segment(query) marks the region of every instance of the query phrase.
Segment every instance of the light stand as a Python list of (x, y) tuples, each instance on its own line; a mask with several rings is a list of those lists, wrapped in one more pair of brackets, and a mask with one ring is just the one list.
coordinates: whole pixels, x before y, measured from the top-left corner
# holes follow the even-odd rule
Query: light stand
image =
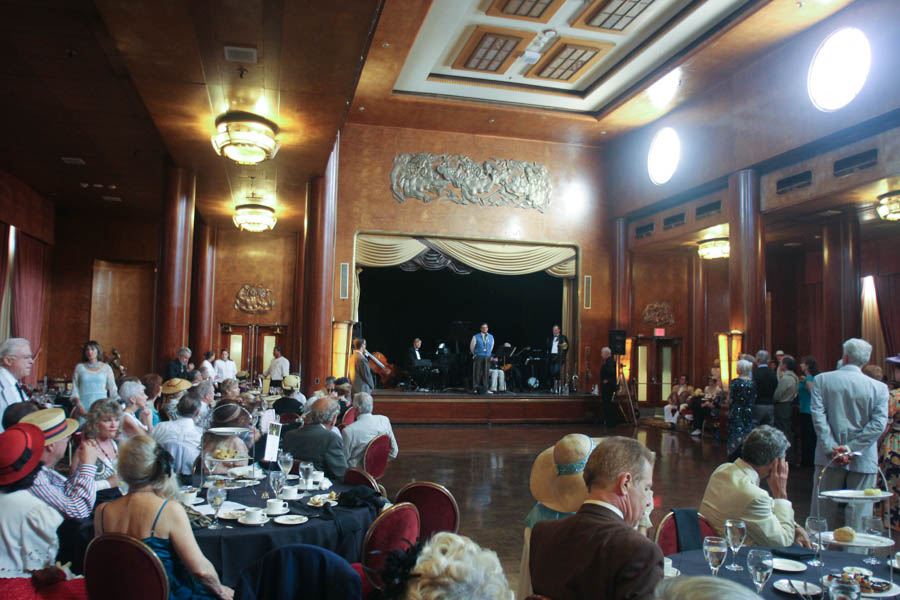
[[(622, 385), (625, 390), (625, 395), (627, 399), (632, 419), (632, 422), (635, 426), (637, 423), (637, 418), (629, 386), (627, 380), (624, 375), (624, 369), (620, 362), (620, 355), (616, 355), (615, 360), (617, 367), (617, 386)], [(623, 411), (623, 417), (627, 417)]]

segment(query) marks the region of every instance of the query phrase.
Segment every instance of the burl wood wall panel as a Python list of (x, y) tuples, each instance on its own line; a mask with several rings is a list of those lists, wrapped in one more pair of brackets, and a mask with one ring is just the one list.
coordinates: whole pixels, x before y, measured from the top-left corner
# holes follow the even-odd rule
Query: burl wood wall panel
[[(603, 158), (600, 150), (581, 146), (464, 134), (351, 124), (342, 131), (340, 151), (334, 302), (335, 320), (351, 319), (351, 301), (339, 299), (339, 269), (342, 262), (353, 263), (354, 237), (358, 231), (398, 232), (407, 234), (453, 236), (508, 241), (547, 242), (576, 245), (580, 248), (579, 297), (580, 316), (579, 363), (583, 383), (585, 347), (592, 347), (594, 356), (599, 356), (599, 349), (606, 344), (611, 321), (610, 260), (612, 230), (608, 218), (608, 206), (600, 180)], [(390, 178), (394, 157), (400, 154), (420, 152), (460, 154), (479, 161), (495, 158), (532, 161), (546, 165), (551, 174), (553, 189), (551, 206), (543, 213), (530, 209), (466, 206), (445, 202), (424, 203), (413, 199), (400, 203), (392, 197)], [(583, 310), (582, 275), (592, 275), (592, 309)], [(599, 364), (594, 361), (593, 372), (599, 371)]]
[[(706, 272), (706, 321), (703, 356), (705, 362), (695, 371), (708, 375), (715, 359), (719, 357), (716, 333), (727, 331), (729, 327), (730, 303), (728, 261), (727, 259), (704, 260)], [(702, 382), (694, 382), (698, 385)]]
[[(900, 18), (900, 4), (894, 0), (871, 0), (855, 3), (743, 68), (734, 72), (696, 100), (676, 109), (652, 124), (614, 140), (608, 148), (608, 197), (614, 199), (614, 215), (623, 215), (783, 153), (900, 108), (900, 79), (894, 76), (900, 69), (900, 53), (896, 52), (896, 24)], [(867, 81), (861, 92), (849, 105), (835, 112), (821, 112), (810, 101), (807, 91), (807, 75), (810, 61), (820, 43), (833, 31), (842, 26), (861, 28), (869, 38), (873, 59)], [(657, 186), (648, 179), (646, 163), (648, 147), (653, 137), (662, 127), (674, 127), (681, 138), (681, 160), (675, 175), (665, 185)]]
[[(218, 230), (216, 255), (214, 329), (213, 339), (217, 344), (219, 323), (246, 324), (287, 325), (290, 329), (294, 326), (293, 313), (295, 287), (294, 282), (298, 253), (296, 234), (271, 232), (261, 233), (242, 232), (234, 228), (223, 228)], [(234, 308), (237, 291), (247, 283), (273, 289), (275, 305), (271, 312), (255, 315), (242, 312)]]
[[(635, 254), (632, 258), (632, 276), (633, 308), (631, 329), (626, 333), (630, 336), (652, 336), (655, 325), (644, 322), (643, 314), (647, 305), (653, 303), (666, 302), (671, 306), (675, 324), (665, 326), (667, 337), (681, 337), (686, 344), (689, 331), (688, 325), (691, 313), (689, 286), (689, 250), (664, 253), (647, 253)], [(678, 365), (679, 371), (683, 370), (684, 365)]]
[[(809, 353), (810, 349), (799, 344), (798, 328), (806, 326), (805, 320), (797, 317), (806, 314), (806, 310), (801, 306), (800, 301), (805, 257), (803, 251), (783, 251), (769, 252), (766, 258), (766, 282), (767, 292), (771, 294), (771, 327), (772, 337), (769, 350), (771, 354), (780, 349), (798, 360), (805, 354)], [(758, 349), (747, 349), (753, 354)]]
[[(93, 214), (88, 216), (58, 209), (56, 217), (56, 239), (51, 256), (51, 270), (50, 337), (47, 345), (48, 353), (47, 371), (50, 377), (71, 377), (75, 366), (80, 360), (82, 346), (90, 337), (92, 274), (94, 260), (157, 263), (160, 235), (158, 218), (124, 217)], [(148, 338), (145, 343), (152, 353), (153, 340)], [(123, 362), (128, 366), (130, 357), (123, 355)], [(148, 318), (153, 321), (152, 313)]]

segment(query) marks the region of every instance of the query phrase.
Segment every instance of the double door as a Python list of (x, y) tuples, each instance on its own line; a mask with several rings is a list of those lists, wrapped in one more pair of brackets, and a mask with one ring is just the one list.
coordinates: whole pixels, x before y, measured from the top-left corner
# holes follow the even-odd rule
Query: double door
[(679, 369), (683, 369), (684, 361), (682, 355), (682, 349), (681, 338), (661, 337), (649, 337), (637, 336), (634, 341), (631, 360), (631, 367), (632, 378), (636, 385), (637, 400), (640, 404), (653, 405), (659, 405), (664, 404), (678, 379)]
[(285, 344), (287, 337), (287, 327), (276, 325), (248, 325), (221, 323), (220, 327), (221, 333), (221, 348), (229, 350), (230, 357), (236, 363), (238, 371), (247, 371), (251, 378), (255, 378), (268, 368), (273, 358), (273, 350), (275, 346), (281, 346), (285, 355), (289, 354)]

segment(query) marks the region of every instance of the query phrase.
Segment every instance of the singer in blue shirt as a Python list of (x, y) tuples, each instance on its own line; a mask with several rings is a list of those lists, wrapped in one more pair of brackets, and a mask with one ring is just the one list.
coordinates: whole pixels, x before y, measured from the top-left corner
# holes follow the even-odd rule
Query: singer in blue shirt
[(476, 333), (473, 337), (470, 343), (470, 351), (473, 355), (473, 387), (476, 391), (480, 388), (486, 391), (490, 388), (490, 365), (491, 355), (494, 344), (494, 338), (488, 331), (488, 323), (482, 323), (480, 327), (480, 333)]

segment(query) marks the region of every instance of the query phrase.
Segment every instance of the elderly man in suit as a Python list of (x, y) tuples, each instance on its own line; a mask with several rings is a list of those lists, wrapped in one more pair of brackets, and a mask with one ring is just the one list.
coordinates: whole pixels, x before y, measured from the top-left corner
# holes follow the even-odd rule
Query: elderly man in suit
[(398, 447), (388, 417), (381, 415), (373, 415), (373, 400), (371, 395), (366, 393), (357, 393), (353, 399), (353, 404), (357, 409), (359, 414), (356, 420), (344, 428), (342, 432), (344, 451), (349, 466), (356, 467), (362, 467), (364, 452), (369, 442), (376, 437), (383, 434), (389, 435), (390, 443), (389, 459), (395, 459), (398, 453)]
[[(746, 544), (756, 546), (787, 546), (797, 541), (808, 547), (809, 541), (804, 530), (794, 522), (794, 512), (787, 494), (787, 484), (789, 469), (785, 456), (789, 443), (784, 434), (772, 426), (763, 425), (749, 433), (742, 444), (741, 457), (733, 463), (728, 462), (719, 466), (710, 478), (699, 510), (721, 536), (725, 534), (725, 520), (736, 519), (744, 521), (747, 527)], [(772, 497), (760, 485), (766, 478), (772, 493)]]
[[(875, 488), (878, 461), (877, 444), (879, 437), (885, 430), (888, 420), (889, 393), (886, 385), (863, 374), (860, 368), (868, 362), (872, 348), (866, 340), (851, 338), (843, 343), (842, 367), (834, 371), (819, 374), (815, 377), (811, 400), (811, 416), (818, 440), (815, 455), (815, 478), (821, 477), (820, 491)], [(850, 503), (845, 505), (843, 523), (840, 523), (837, 503), (821, 502), (820, 509), (830, 528), (847, 525), (859, 530), (863, 517), (872, 515), (873, 503)], [(814, 511), (816, 502), (815, 496), (811, 502)]]
[(353, 340), (353, 346), (355, 351), (353, 357), (353, 367), (352, 387), (353, 393), (365, 392), (370, 394), (375, 386), (374, 379), (370, 368), (368, 362), (366, 347), (366, 340), (363, 338), (357, 338)]
[(770, 424), (774, 424), (774, 394), (778, 384), (778, 378), (776, 373), (769, 365), (770, 354), (765, 350), (759, 350), (756, 355), (757, 366), (753, 378), (757, 388), (757, 398), (752, 408), (753, 418), (756, 425)]
[(288, 432), (282, 439), (282, 447), (293, 455), (294, 459), (312, 462), (316, 470), (324, 471), (326, 476), (333, 480), (342, 480), (347, 467), (347, 462), (343, 449), (342, 437), (333, 432), (340, 408), (336, 399), (329, 397), (324, 397), (317, 400), (306, 416), (307, 425), (303, 428)]
[[(655, 586), (663, 577), (663, 556), (659, 547), (635, 529), (651, 499), (654, 454), (633, 438), (614, 436), (599, 439), (584, 468), (583, 476), (587, 489), (587, 498), (575, 515), (561, 520), (546, 520), (535, 523), (531, 536), (530, 571), (534, 593), (558, 600), (572, 600), (593, 598), (624, 599), (652, 598)], [(563, 470), (573, 465), (556, 465)]]
[[(0, 345), (0, 418), (9, 405), (29, 400), (19, 383), (24, 378), (30, 374), (34, 363), (30, 342), (23, 338), (9, 338)], [(4, 428), (0, 426), (0, 433)]]

